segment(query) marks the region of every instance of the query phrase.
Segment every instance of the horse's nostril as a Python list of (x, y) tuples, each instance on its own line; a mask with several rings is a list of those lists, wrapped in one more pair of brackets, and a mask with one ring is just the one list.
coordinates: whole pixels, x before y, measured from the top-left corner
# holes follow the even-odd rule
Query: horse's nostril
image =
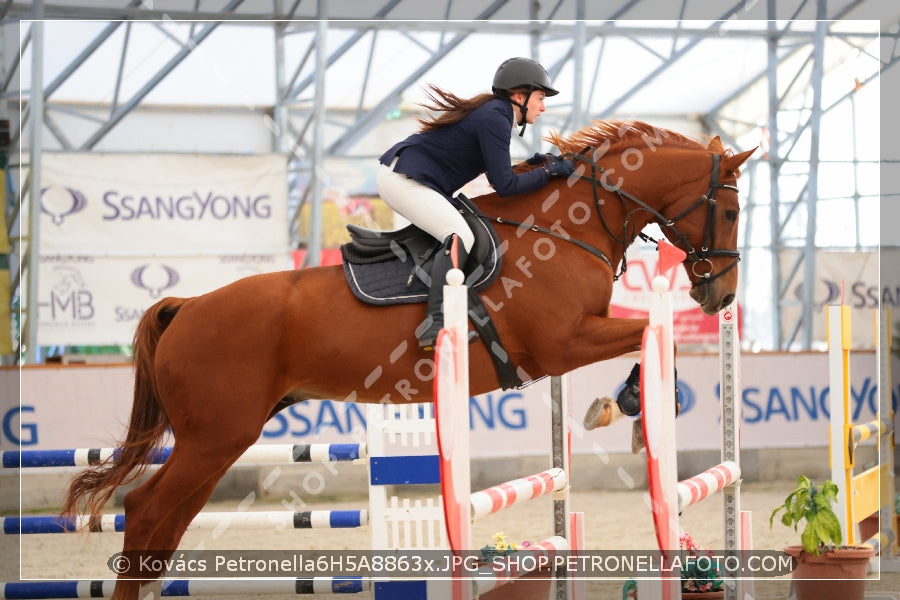
[(724, 297), (723, 298), (720, 306), (720, 310), (725, 308), (729, 306), (733, 302), (735, 298), (735, 294), (729, 294)]

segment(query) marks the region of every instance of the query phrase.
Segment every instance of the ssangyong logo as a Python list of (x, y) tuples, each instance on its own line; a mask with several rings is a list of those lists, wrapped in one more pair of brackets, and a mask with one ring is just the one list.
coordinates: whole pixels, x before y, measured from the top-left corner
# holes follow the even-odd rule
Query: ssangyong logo
[[(53, 223), (58, 226), (61, 225), (66, 217), (84, 210), (87, 204), (87, 200), (84, 194), (79, 191), (69, 187), (65, 187), (59, 188), (54, 186), (41, 189), (41, 195), (40, 206), (41, 212), (50, 216)], [(50, 190), (50, 194), (46, 193)]]
[(177, 284), (180, 280), (180, 276), (176, 270), (168, 265), (160, 264), (153, 265), (147, 264), (134, 269), (131, 274), (131, 281), (135, 286), (148, 292), (151, 298), (159, 298), (164, 290), (171, 288)]
[[(817, 300), (823, 296), (817, 291), (813, 292), (816, 299), (814, 301), (814, 307), (817, 312), (822, 311), (824, 306), (835, 304), (841, 301), (842, 294), (841, 285), (833, 281), (823, 279), (819, 281), (826, 287), (826, 295), (821, 301)], [(794, 288), (794, 295), (797, 300), (803, 300), (804, 292), (804, 284), (801, 283)]]

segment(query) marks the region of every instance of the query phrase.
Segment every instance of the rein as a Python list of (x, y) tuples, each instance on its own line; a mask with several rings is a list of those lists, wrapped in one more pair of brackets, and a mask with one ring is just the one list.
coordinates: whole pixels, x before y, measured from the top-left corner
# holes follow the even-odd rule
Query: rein
[(510, 220), (499, 217), (482, 216), (487, 220), (491, 220), (498, 224), (510, 225), (535, 232), (542, 233), (573, 244), (595, 256), (601, 260), (614, 271), (614, 266), (608, 256), (601, 250), (581, 240), (565, 235), (544, 227), (533, 224), (529, 224)]

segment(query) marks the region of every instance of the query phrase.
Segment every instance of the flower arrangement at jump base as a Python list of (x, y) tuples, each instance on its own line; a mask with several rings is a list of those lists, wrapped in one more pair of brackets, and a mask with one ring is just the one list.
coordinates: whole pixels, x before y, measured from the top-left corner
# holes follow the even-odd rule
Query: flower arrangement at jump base
[(507, 556), (517, 551), (527, 549), (531, 546), (530, 542), (524, 541), (520, 544), (508, 542), (506, 536), (503, 532), (499, 532), (492, 535), (493, 544), (486, 545), (480, 549), (481, 561), (488, 562), (499, 556)]
[[(546, 600), (549, 596), (552, 583), (552, 574), (549, 567), (537, 569), (499, 587), (478, 596), (481, 600)], [(484, 563), (490, 563), (499, 557), (505, 557), (520, 551), (527, 551), (531, 546), (530, 542), (524, 541), (520, 544), (509, 542), (503, 532), (493, 534), (493, 543), (486, 545), (480, 549), (480, 560)]]
[[(687, 532), (682, 531), (679, 537), (681, 550), (678, 558), (681, 570), (681, 584), (682, 598), (691, 598), (695, 597), (710, 600), (724, 596), (723, 582), (719, 563), (711, 551), (698, 545)], [(638, 597), (636, 580), (628, 579), (623, 587), (622, 600), (643, 600)]]
[(718, 560), (714, 558), (712, 552), (699, 546), (687, 532), (682, 532), (679, 539), (682, 550), (682, 559), (681, 582), (682, 592), (694, 592), (698, 593), (717, 592), (723, 590), (723, 582), (721, 578)]

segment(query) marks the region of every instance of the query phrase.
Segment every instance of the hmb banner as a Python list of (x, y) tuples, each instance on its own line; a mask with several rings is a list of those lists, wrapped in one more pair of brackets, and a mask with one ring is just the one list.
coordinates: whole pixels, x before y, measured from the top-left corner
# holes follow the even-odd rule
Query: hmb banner
[(41, 255), (166, 256), (184, 256), (238, 254), (282, 254), (287, 252), (288, 243), (286, 159), (280, 155), (105, 154), (101, 153), (45, 153), (42, 160), (41, 231)]
[(292, 269), (289, 254), (274, 255), (234, 255), (187, 257), (105, 257), (84, 255), (80, 256), (42, 256), (40, 265), (39, 294), (39, 344), (47, 345), (126, 345), (131, 343), (137, 321), (146, 309), (162, 298), (168, 296), (190, 297), (208, 292), (242, 278), (261, 273)]

